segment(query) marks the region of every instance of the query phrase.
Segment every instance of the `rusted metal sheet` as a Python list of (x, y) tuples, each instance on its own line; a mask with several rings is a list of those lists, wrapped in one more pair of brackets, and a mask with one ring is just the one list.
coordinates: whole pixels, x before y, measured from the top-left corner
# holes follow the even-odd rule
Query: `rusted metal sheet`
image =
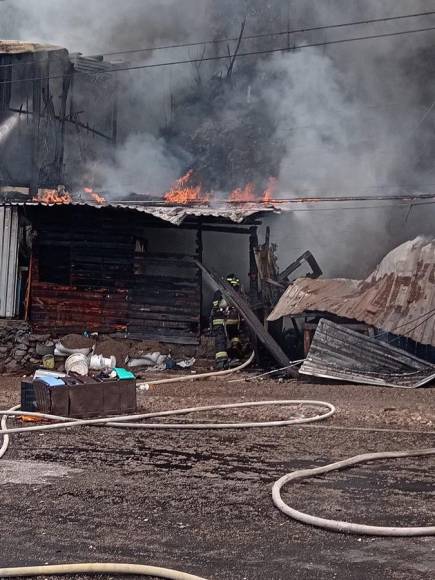
[(356, 320), (392, 333), (410, 338), (418, 343), (435, 346), (435, 240), (428, 240), (420, 237), (401, 245), (389, 253), (367, 279), (362, 281), (342, 279), (317, 280), (299, 279), (286, 290), (268, 319), (272, 321), (285, 316), (294, 316), (304, 313), (327, 313), (350, 319)]
[(16, 316), (17, 302), (17, 287), (18, 265), (18, 244), (19, 246), (18, 225), (19, 220), (17, 208), (0, 207), (0, 318), (10, 318)]
[(404, 351), (382, 342), (325, 319), (321, 319), (316, 330), (308, 355), (300, 370), (300, 374), (364, 384), (406, 388), (419, 388), (435, 379), (435, 366)]

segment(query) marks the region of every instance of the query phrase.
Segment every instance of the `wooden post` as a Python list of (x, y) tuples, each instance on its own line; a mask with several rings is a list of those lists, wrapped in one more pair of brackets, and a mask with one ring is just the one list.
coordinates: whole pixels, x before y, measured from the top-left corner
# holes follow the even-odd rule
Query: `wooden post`
[(310, 349), (312, 338), (312, 332), (309, 328), (304, 328), (304, 356), (306, 357)]

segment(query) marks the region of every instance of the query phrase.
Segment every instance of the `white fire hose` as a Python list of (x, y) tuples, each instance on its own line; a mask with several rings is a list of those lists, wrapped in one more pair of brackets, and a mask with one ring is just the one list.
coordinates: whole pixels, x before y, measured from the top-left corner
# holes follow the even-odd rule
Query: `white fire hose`
[(220, 377), (235, 373), (240, 371), (249, 366), (254, 359), (255, 355), (255, 351), (253, 351), (250, 356), (245, 362), (238, 366), (230, 369), (219, 371), (214, 371), (205, 373), (197, 374), (185, 375), (177, 377), (167, 378), (157, 380), (149, 381), (145, 381), (138, 383), (138, 387), (145, 386), (164, 384), (178, 382), (190, 381), (212, 377)]
[[(323, 420), (335, 413), (335, 407), (329, 403), (319, 401), (297, 400), (290, 401), (272, 401), (248, 402), (198, 407), (129, 416), (124, 416), (100, 419), (81, 420), (44, 414), (19, 411), (19, 407), (14, 407), (7, 411), (0, 411), (1, 421), (1, 433), (3, 437), (3, 443), (0, 449), (0, 458), (5, 454), (8, 448), (10, 434), (60, 429), (68, 427), (76, 427), (88, 425), (150, 429), (225, 429), (283, 426)], [(264, 406), (296, 405), (302, 406), (306, 405), (324, 408), (324, 412), (312, 417), (301, 417), (280, 421), (247, 422), (237, 423), (201, 423), (191, 424), (137, 423), (139, 419), (162, 417), (203, 411), (242, 408)], [(6, 568), (0, 569), (0, 577), (25, 577), (41, 575), (70, 575), (84, 573), (93, 574), (100, 573), (150, 576), (173, 580), (206, 580), (202, 578), (174, 570), (143, 565), (121, 564), (82, 563), (84, 564), (65, 564), (50, 566), (41, 566)], [(18, 416), (22, 414), (58, 421), (54, 424), (12, 429), (7, 429), (7, 416)], [(127, 422), (132, 420), (136, 422)]]
[(288, 506), (281, 497), (281, 491), (284, 485), (290, 482), (338, 470), (358, 464), (379, 459), (389, 459), (435, 455), (435, 448), (427, 448), (429, 449), (411, 450), (400, 452), (383, 452), (362, 454), (340, 461), (320, 467), (295, 471), (280, 478), (274, 485), (272, 491), (272, 496), (275, 506), (288, 516), (305, 524), (337, 532), (365, 535), (384, 536), (422, 536), (435, 535), (435, 526), (415, 527), (391, 527), (367, 525), (328, 519), (310, 515)]
[[(7, 429), (7, 417), (24, 414), (17, 406), (7, 411), (0, 411), (3, 441), (0, 451), (0, 459), (8, 449), (10, 434), (61, 429), (69, 427), (90, 426), (102, 426), (124, 428), (159, 429), (233, 429), (283, 426), (308, 423), (325, 419), (335, 413), (335, 407), (328, 402), (305, 400), (270, 401), (250, 402), (197, 407), (128, 416), (83, 420), (38, 413), (25, 412), (26, 415), (57, 421), (57, 423), (30, 427)], [(274, 484), (272, 492), (273, 502), (283, 513), (303, 523), (330, 530), (340, 532), (384, 536), (412, 536), (435, 535), (435, 526), (417, 527), (391, 527), (371, 526), (327, 519), (309, 515), (288, 506), (281, 498), (281, 489), (286, 483), (343, 468), (371, 460), (428, 455), (435, 455), (435, 448), (421, 450), (398, 452), (388, 452), (364, 454), (318, 468), (296, 471), (281, 478)], [(297, 418), (279, 421), (245, 422), (235, 423), (138, 423), (139, 420), (205, 411), (253, 407), (270, 405), (274, 406), (292, 405), (322, 406), (326, 411), (313, 417)], [(204, 580), (206, 579), (178, 571), (150, 566), (127, 564), (82, 563), (47, 566), (37, 566), (0, 569), (0, 577), (26, 577), (40, 575), (56, 575), (90, 573), (102, 573), (150, 576), (175, 580)], [(226, 375), (242, 369), (253, 360), (253, 353), (248, 361), (236, 369), (198, 375), (192, 375), (149, 382), (148, 384), (158, 384), (183, 380), (192, 380), (219, 375)]]
[(0, 568), (0, 578), (40, 576), (63, 575), (92, 574), (138, 575), (173, 580), (207, 580), (204, 578), (174, 570), (158, 567), (134, 564), (104, 563), (84, 563), (80, 564), (63, 564), (47, 566), (39, 566), (8, 568)]

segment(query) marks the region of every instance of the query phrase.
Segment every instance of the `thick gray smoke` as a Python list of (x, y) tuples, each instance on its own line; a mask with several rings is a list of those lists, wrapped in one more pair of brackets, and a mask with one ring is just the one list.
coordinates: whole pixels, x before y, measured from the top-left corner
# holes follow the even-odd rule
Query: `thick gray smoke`
[[(192, 165), (208, 187), (220, 190), (241, 186), (253, 179), (260, 187), (271, 174), (278, 177), (281, 197), (305, 195), (370, 195), (429, 190), (435, 182), (433, 159), (435, 151), (435, 116), (432, 63), (435, 51), (432, 32), (345, 44), (292, 50), (293, 46), (435, 25), (435, 15), (410, 20), (246, 41), (242, 43), (241, 52), (288, 46), (288, 52), (237, 59), (231, 77), (228, 73), (229, 60), (119, 73), (122, 86), (120, 133), (122, 144), (114, 160), (97, 159), (88, 170), (105, 189), (154, 193), (166, 189), (174, 178)], [(324, 0), (320, 2), (277, 0), (273, 2), (236, 0), (146, 0), (10, 0), (0, 4), (0, 36), (55, 43), (88, 54), (162, 44), (236, 36), (245, 17), (246, 35), (424, 11), (435, 9), (435, 0), (368, 0), (361, 2), (346, 0)], [(334, 212), (331, 206), (322, 206), (322, 211), (303, 211), (284, 216), (276, 233), (283, 265), (306, 248), (319, 253), (328, 274), (363, 276), (383, 253), (403, 239), (430, 230), (431, 205), (423, 210), (353, 209), (349, 207)], [(226, 54), (225, 44), (131, 55), (135, 61), (157, 62)]]

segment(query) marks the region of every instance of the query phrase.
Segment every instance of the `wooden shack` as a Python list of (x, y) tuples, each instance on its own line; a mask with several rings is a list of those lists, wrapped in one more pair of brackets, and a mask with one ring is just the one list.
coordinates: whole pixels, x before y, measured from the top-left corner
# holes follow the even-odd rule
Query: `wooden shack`
[[(82, 203), (58, 204), (20, 203), (14, 208), (18, 213), (21, 234), (16, 237), (19, 246), (16, 273), (28, 272), (28, 276), (21, 276), (16, 287), (21, 289), (14, 315), (29, 319), (35, 332), (57, 334), (95, 332), (141, 339), (153, 339), (169, 343), (198, 344), (202, 328), (207, 325), (207, 306), (203, 304), (202, 274), (195, 260), (203, 261), (205, 236), (210, 232), (219, 236), (219, 251), (224, 256), (234, 251), (234, 235), (244, 238), (243, 248), (247, 248), (244, 258), (247, 269), (256, 268), (252, 250), (256, 244), (257, 221), (253, 212), (249, 212), (241, 224), (236, 224), (226, 215), (203, 215), (199, 212), (189, 213), (177, 224), (137, 208), (112, 206), (96, 206)], [(250, 275), (251, 283), (250, 291), (255, 291), (256, 277)], [(26, 239), (31, 248), (24, 252), (22, 247)], [(23, 235), (23, 228), (28, 228), (27, 235)]]

